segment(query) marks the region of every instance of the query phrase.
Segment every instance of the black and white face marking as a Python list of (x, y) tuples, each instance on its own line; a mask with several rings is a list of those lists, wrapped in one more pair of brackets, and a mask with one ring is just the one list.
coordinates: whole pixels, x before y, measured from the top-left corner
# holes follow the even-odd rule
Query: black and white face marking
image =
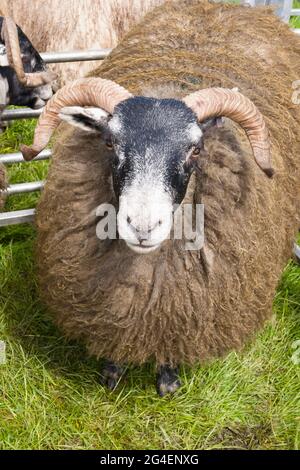
[[(18, 80), (14, 71), (8, 64), (5, 45), (0, 35), (0, 56), (1, 76), (6, 79), (9, 88), (7, 104), (22, 106), (28, 106), (34, 109), (38, 109), (44, 106), (48, 100), (52, 97), (53, 93), (51, 84), (48, 84), (33, 88), (24, 87)], [(18, 26), (18, 32), (23, 65), (25, 73), (34, 73), (44, 71), (46, 70), (46, 66), (39, 53), (38, 53), (22, 30)], [(1, 32), (3, 21), (3, 17), (0, 17), (0, 30)]]
[(108, 146), (112, 151), (112, 174), (115, 193), (119, 198), (118, 229), (120, 237), (124, 239), (130, 248), (139, 253), (147, 253), (157, 248), (169, 235), (172, 225), (173, 204), (181, 202), (185, 195), (190, 176), (193, 170), (196, 158), (202, 146), (202, 131), (195, 115), (183, 102), (173, 99), (158, 99), (142, 97), (134, 97), (124, 101), (117, 106), (112, 117), (96, 108), (84, 108), (76, 107), (62, 108), (60, 118), (85, 129), (100, 131)]

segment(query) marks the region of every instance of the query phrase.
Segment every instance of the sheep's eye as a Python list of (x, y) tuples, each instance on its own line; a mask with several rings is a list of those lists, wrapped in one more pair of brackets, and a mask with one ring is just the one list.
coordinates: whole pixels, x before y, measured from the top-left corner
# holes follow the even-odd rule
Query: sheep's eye
[(187, 156), (186, 161), (187, 162), (190, 164), (193, 164), (195, 161), (197, 157), (200, 153), (201, 152), (201, 148), (199, 146), (195, 147), (197, 146), (190, 148), (190, 150)]
[(199, 147), (195, 147), (192, 151), (192, 156), (198, 156), (200, 153), (200, 149)]
[(22, 62), (26, 64), (30, 63), (31, 61), (31, 59), (29, 55), (27, 54), (21, 54)]
[(106, 147), (110, 150), (114, 149), (113, 148), (113, 144), (111, 140), (107, 140), (105, 143)]

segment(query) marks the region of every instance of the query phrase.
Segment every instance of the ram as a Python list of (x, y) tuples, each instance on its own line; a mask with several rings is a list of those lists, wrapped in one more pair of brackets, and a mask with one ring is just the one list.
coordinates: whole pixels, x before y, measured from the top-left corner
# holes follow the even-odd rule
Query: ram
[[(39, 50), (44, 52), (82, 50), (90, 49), (109, 48), (115, 47), (124, 35), (147, 11), (164, 2), (164, 0), (46, 0), (19, 0), (15, 2), (8, 0), (0, 0), (1, 8), (5, 15), (10, 16), (16, 21), (31, 38), (33, 42)], [(58, 74), (60, 86), (68, 81), (83, 76), (97, 66), (97, 62), (77, 62), (51, 65), (51, 69)]]
[[(90, 354), (106, 359), (102, 373), (103, 381), (114, 388), (125, 363), (141, 364), (153, 360), (157, 366), (157, 387), (161, 396), (179, 387), (178, 368), (180, 364), (202, 364), (241, 348), (272, 314), (272, 302), (280, 275), (292, 252), (293, 242), (299, 226), (300, 202), (300, 135), (299, 131), (300, 107), (291, 103), (292, 84), (300, 75), (300, 39), (267, 8), (254, 8), (203, 1), (173, 2), (160, 7), (146, 17), (89, 78), (78, 80), (60, 90), (47, 105), (36, 129), (33, 147), (22, 146), (24, 158), (31, 159), (45, 147), (53, 131), (62, 119), (82, 129), (74, 129), (65, 122), (59, 129), (49, 176), (38, 208), (37, 221), (38, 236), (37, 249), (38, 276), (42, 298), (67, 336), (84, 341)], [(189, 237), (178, 239), (170, 231), (174, 204), (180, 204), (176, 211), (190, 203), (195, 212), (198, 204), (204, 205), (205, 228), (203, 246), (188, 245)], [(116, 239), (100, 239), (96, 234), (101, 206), (109, 203), (118, 210)]]

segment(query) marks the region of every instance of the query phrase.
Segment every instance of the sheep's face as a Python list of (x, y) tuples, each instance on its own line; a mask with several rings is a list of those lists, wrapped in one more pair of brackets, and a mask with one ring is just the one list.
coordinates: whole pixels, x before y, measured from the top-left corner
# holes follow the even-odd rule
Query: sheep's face
[(181, 203), (185, 195), (188, 183), (202, 145), (203, 125), (199, 124), (195, 115), (183, 102), (171, 99), (159, 99), (139, 97), (134, 97), (121, 102), (115, 109), (113, 116), (98, 108), (82, 108), (76, 107), (64, 108), (61, 112), (61, 118), (88, 130), (100, 131), (101, 135), (112, 154), (112, 171), (114, 190), (119, 199), (118, 228), (119, 234), (134, 251), (140, 253), (147, 253), (157, 248), (169, 236), (172, 226), (174, 204)]
[[(53, 93), (52, 84), (45, 84), (31, 89), (25, 88), (18, 82), (19, 88), (19, 95), (22, 99), (23, 103), (28, 100), (26, 105), (34, 109), (38, 109), (44, 106), (48, 100), (52, 97)], [(26, 73), (36, 73), (48, 70), (47, 69), (46, 65), (37, 51), (30, 44), (27, 48), (22, 55), (23, 66)]]
[[(47, 84), (32, 88), (24, 87), (19, 81), (14, 71), (9, 67), (4, 67), (7, 69), (6, 76), (8, 80), (9, 86), (9, 103), (18, 106), (27, 106), (33, 109), (39, 109), (43, 107), (46, 103), (52, 96), (53, 92), (51, 84)], [(27, 72), (26, 67), (24, 66), (25, 71)]]

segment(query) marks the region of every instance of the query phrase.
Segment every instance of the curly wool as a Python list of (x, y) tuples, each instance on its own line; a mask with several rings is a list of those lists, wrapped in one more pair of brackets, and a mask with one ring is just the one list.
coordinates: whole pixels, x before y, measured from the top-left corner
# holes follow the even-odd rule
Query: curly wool
[(211, 86), (236, 87), (253, 101), (264, 115), (270, 131), (273, 165), (276, 171), (275, 177), (270, 181), (255, 164), (249, 143), (243, 131), (228, 119), (223, 128), (210, 130), (205, 137), (205, 151), (199, 156), (198, 169), (190, 181), (185, 202), (203, 203), (205, 207), (205, 245), (200, 251), (184, 250), (184, 240), (166, 240), (159, 250), (143, 256), (133, 253), (122, 240), (102, 241), (97, 238), (95, 207), (104, 202), (116, 203), (112, 189), (109, 153), (98, 137), (71, 128), (65, 124), (61, 126), (47, 183), (38, 208), (37, 223), (38, 232), (37, 257), (41, 295), (57, 323), (67, 336), (84, 341), (90, 354), (120, 362), (142, 363), (153, 359), (158, 364), (201, 363), (223, 355), (233, 349), (240, 349), (246, 342), (272, 314), (272, 302), (280, 275), (291, 253), (293, 240), (299, 226), (300, 204), (300, 135), (298, 129), (300, 118), (300, 107), (291, 103), (292, 82), (300, 77), (300, 40), (266, 8), (249, 9), (245, 7), (187, 0), (167, 4), (157, 9), (133, 30), (93, 74), (116, 81), (132, 92), (164, 96), (174, 93), (180, 97), (195, 90)]

